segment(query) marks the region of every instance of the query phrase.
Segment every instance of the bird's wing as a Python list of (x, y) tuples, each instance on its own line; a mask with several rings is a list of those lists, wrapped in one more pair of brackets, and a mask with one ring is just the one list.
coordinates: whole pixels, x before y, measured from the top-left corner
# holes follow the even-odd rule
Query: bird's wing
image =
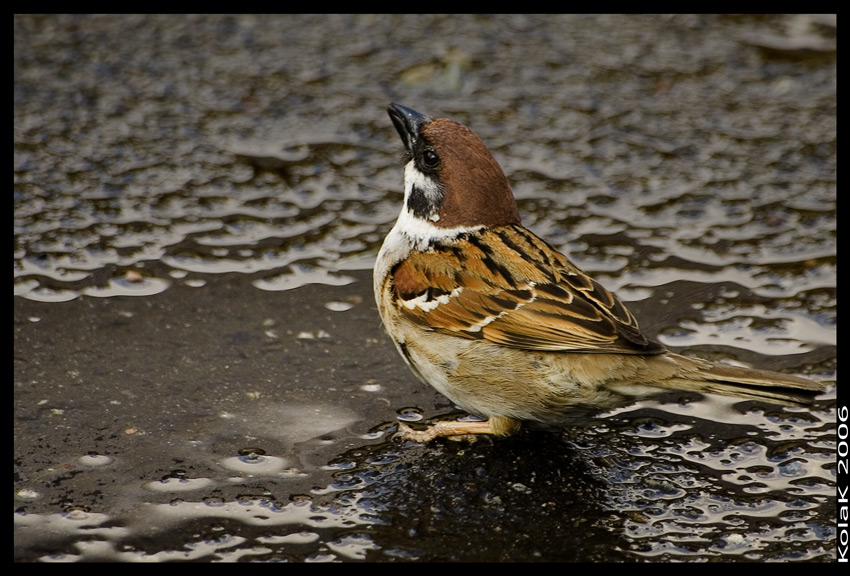
[(393, 269), (394, 304), (406, 317), (425, 328), (472, 339), (482, 338), (497, 344), (526, 350), (603, 353), (653, 354), (664, 351), (663, 346), (646, 338), (641, 332), (633, 315), (617, 297), (581, 271), (564, 256), (522, 226), (505, 226), (461, 235), (451, 242), (437, 244), (427, 251), (412, 254)]

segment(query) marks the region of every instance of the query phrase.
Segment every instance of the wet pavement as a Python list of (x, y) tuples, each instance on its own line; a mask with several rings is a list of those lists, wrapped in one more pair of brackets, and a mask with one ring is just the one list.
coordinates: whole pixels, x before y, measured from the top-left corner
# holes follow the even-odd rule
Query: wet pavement
[(835, 559), (835, 393), (828, 393), (810, 410), (673, 394), (552, 431), (527, 429), (515, 438), (420, 445), (391, 439), (398, 419), (416, 422), (454, 412), (449, 402), (413, 378), (383, 333), (371, 293), (371, 263), (401, 204), (401, 146), (384, 110), (390, 100), (467, 123), (491, 147), (512, 181), (525, 223), (626, 299), (648, 333), (687, 353), (836, 381), (835, 20), (826, 17), (596, 16), (396, 16), (15, 16), (14, 558), (19, 561), (762, 561)]

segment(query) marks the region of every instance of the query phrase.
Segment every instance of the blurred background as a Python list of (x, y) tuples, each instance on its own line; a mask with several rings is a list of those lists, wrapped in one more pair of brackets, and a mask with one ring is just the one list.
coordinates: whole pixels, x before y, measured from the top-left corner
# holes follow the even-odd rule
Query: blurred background
[(514, 187), (524, 222), (629, 303), (645, 330), (679, 352), (836, 381), (836, 17), (828, 15), (18, 15), (14, 17), (14, 479), (15, 559), (19, 561), (351, 561), (508, 561), (835, 560), (835, 394), (831, 391), (809, 410), (672, 394), (556, 432), (531, 430), (507, 440), (419, 445), (392, 440), (396, 420), (421, 421), (454, 411), (450, 403), (414, 379), (383, 333), (371, 293), (371, 265), (402, 204), (402, 146), (385, 112), (390, 101), (467, 124), (490, 147)]

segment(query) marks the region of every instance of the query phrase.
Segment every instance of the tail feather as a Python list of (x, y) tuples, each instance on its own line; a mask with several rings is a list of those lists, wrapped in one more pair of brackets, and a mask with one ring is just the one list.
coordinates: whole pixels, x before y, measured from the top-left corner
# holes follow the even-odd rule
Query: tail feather
[(669, 387), (728, 396), (759, 400), (787, 405), (805, 406), (811, 405), (816, 397), (824, 391), (824, 385), (808, 378), (776, 372), (708, 362), (703, 360), (671, 354), (683, 368), (669, 383)]

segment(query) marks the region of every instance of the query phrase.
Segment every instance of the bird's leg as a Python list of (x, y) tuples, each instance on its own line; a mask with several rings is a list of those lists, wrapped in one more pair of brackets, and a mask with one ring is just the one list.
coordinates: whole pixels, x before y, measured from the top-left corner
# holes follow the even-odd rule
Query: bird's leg
[(462, 441), (475, 441), (477, 434), (489, 434), (501, 436), (506, 436), (514, 433), (520, 429), (520, 422), (511, 418), (501, 417), (492, 417), (486, 421), (440, 421), (436, 422), (424, 430), (414, 430), (403, 423), (399, 423), (398, 433), (402, 439), (420, 442), (428, 442), (440, 437), (445, 437), (451, 440)]

